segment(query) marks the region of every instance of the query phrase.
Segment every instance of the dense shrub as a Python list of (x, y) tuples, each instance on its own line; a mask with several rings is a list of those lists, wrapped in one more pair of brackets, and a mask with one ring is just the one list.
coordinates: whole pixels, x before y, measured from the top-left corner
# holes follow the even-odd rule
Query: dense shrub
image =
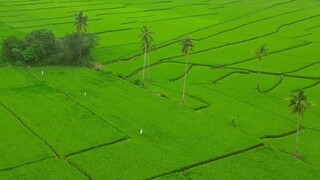
[(22, 51), (23, 53), (24, 62), (28, 64), (43, 64), (45, 60), (46, 59), (51, 56), (54, 52), (55, 41), (55, 37), (52, 31), (41, 29), (40, 30), (36, 30), (26, 35), (25, 40), (25, 49)]
[(3, 40), (2, 48), (2, 52), (3, 56), (7, 58), (12, 61), (16, 60), (17, 59), (22, 59), (22, 54), (21, 52), (23, 48), (24, 50), (24, 42), (15, 37), (11, 36)]
[(68, 34), (64, 37), (60, 38), (56, 38), (52, 31), (41, 29), (30, 32), (26, 36), (24, 41), (19, 39), (15, 37), (9, 37), (3, 40), (2, 49), (2, 54), (6, 59), (8, 61), (12, 63), (17, 63), (31, 65), (88, 65), (91, 61), (90, 55), (91, 51), (96, 45), (96, 37), (92, 34), (86, 34), (78, 33)]
[(96, 37), (92, 34), (88, 34), (74, 33), (72, 34), (68, 34), (64, 37), (56, 41), (56, 51), (57, 49), (56, 55), (52, 57), (54, 59), (52, 60), (55, 64), (76, 65), (87, 65), (91, 62), (91, 58), (90, 55), (91, 51), (96, 45)]

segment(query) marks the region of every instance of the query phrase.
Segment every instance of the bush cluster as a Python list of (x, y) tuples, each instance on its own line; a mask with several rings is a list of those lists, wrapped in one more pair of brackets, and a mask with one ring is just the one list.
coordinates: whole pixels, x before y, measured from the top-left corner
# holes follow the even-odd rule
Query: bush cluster
[(2, 47), (2, 54), (7, 61), (11, 63), (21, 65), (23, 64), (36, 66), (47, 65), (70, 65), (74, 66), (83, 65), (89, 65), (92, 59), (90, 56), (91, 50), (96, 46), (97, 40), (94, 34), (86, 34), (78, 32), (67, 35), (61, 38), (57, 38), (52, 31), (44, 29), (38, 29), (40, 30), (35, 30), (27, 34), (23, 40), (13, 36), (7, 38), (3, 40)]

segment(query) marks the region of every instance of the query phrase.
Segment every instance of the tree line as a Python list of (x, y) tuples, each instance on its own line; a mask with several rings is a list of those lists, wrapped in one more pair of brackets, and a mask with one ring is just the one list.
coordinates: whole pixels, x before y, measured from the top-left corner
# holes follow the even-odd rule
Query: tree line
[(88, 34), (87, 31), (88, 24), (87, 23), (88, 17), (81, 12), (75, 16), (75, 24), (74, 24), (76, 32), (71, 33), (67, 34), (63, 37), (57, 37), (52, 31), (45, 29), (38, 29), (26, 34), (24, 39), (20, 39), (14, 36), (11, 36), (3, 40), (2, 45), (2, 54), (5, 60), (12, 64), (19, 65), (30, 65), (34, 66), (53, 65), (65, 65), (78, 66), (83, 65), (87, 66), (92, 64), (93, 59), (90, 55), (91, 51), (95, 47), (97, 43), (97, 37), (93, 34)]

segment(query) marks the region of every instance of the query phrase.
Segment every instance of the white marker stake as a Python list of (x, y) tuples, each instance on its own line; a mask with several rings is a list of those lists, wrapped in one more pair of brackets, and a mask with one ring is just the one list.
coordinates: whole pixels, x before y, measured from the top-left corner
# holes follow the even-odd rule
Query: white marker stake
[(140, 135), (144, 134), (143, 133), (143, 129), (140, 130)]
[(42, 71), (41, 74), (44, 75), (44, 71)]
[(87, 94), (86, 90), (84, 93), (84, 96), (88, 95)]

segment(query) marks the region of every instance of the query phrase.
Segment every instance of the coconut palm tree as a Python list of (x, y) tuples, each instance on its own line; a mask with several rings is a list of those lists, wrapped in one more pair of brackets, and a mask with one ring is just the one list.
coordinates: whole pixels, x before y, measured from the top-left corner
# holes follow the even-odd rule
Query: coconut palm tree
[(82, 41), (83, 33), (86, 33), (87, 31), (88, 26), (87, 21), (88, 21), (88, 17), (84, 15), (82, 11), (80, 12), (78, 13), (80, 14), (76, 14), (75, 19), (76, 20), (74, 24), (75, 27), (77, 32), (80, 33), (81, 39), (81, 45), (79, 55), (79, 60), (81, 60), (82, 56)]
[(143, 50), (144, 54), (143, 72), (143, 86), (145, 82), (145, 76), (146, 64), (147, 62), (148, 70), (148, 82), (150, 79), (150, 60), (149, 53), (152, 51), (153, 47), (153, 36), (152, 38), (153, 32), (151, 32), (147, 26), (143, 26), (141, 30), (141, 34), (139, 35)]
[(307, 95), (306, 97), (305, 91), (301, 90), (300, 91), (294, 92), (291, 93), (289, 99), (288, 97), (289, 103), (289, 105), (288, 105), (290, 109), (292, 114), (296, 114), (298, 117), (297, 123), (296, 138), (296, 143), (294, 156), (297, 158), (301, 157), (300, 156), (299, 151), (299, 131), (301, 127), (301, 125), (300, 124), (306, 110), (311, 104), (308, 100)]
[(256, 87), (259, 92), (260, 90), (260, 82), (261, 72), (262, 58), (268, 55), (268, 50), (265, 45), (261, 45), (256, 51), (255, 54), (259, 61), (259, 72), (257, 82), (257, 87)]
[(192, 38), (191, 38), (188, 36), (182, 40), (181, 44), (182, 48), (182, 52), (185, 57), (185, 65), (184, 78), (183, 87), (182, 98), (184, 104), (185, 102), (185, 94), (186, 86), (187, 76), (188, 60), (188, 56), (193, 49), (194, 46)]

